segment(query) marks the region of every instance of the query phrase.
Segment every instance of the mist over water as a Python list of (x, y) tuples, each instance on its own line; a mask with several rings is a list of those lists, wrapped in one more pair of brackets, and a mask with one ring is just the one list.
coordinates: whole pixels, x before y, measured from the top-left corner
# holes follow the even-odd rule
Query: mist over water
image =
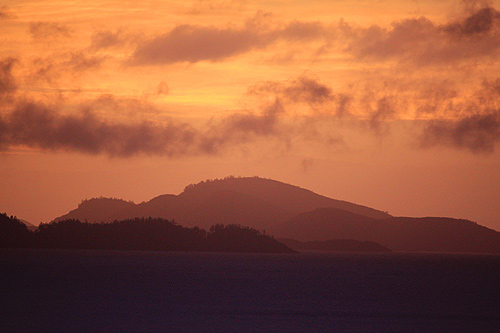
[(381, 254), (247, 254), (45, 250), (9, 250), (0, 250), (0, 289), (2, 296), (0, 320), (3, 331), (87, 331), (91, 330), (192, 331), (264, 331), (274, 330), (297, 331), (322, 331), (345, 329), (380, 331), (393, 330), (487, 330), (494, 331), (500, 329), (500, 256), (490, 255), (416, 254), (387, 253)]

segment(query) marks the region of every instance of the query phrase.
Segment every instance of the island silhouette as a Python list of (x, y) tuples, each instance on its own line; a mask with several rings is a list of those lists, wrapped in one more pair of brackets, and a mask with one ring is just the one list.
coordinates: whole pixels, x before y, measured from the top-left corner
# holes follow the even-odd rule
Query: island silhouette
[[(120, 199), (103, 197), (83, 200), (77, 208), (47, 224), (41, 224), (34, 234), (40, 243), (43, 235), (53, 235), (73, 225), (72, 242), (83, 242), (84, 234), (87, 238), (93, 233), (100, 233), (102, 238), (114, 239), (126, 236), (126, 226), (135, 224), (141, 231), (136, 230), (137, 244), (156, 233), (151, 225), (155, 224), (165, 241), (170, 233), (183, 231), (204, 244), (185, 246), (179, 243), (179, 250), (241, 251), (256, 252), (275, 251), (259, 240), (276, 243), (280, 240), (288, 246), (281, 249), (341, 251), (449, 252), (456, 253), (500, 253), (500, 233), (468, 220), (440, 217), (394, 217), (384, 211), (340, 200), (332, 199), (302, 188), (274, 180), (255, 177), (229, 177), (222, 179), (209, 180), (189, 185), (178, 195), (166, 194), (138, 204)], [(231, 232), (244, 234), (260, 245), (253, 248), (232, 247), (224, 243), (223, 237), (233, 237)], [(143, 248), (170, 250), (167, 245), (155, 245), (150, 241), (144, 241)], [(71, 246), (70, 241), (66, 240), (66, 246)]]

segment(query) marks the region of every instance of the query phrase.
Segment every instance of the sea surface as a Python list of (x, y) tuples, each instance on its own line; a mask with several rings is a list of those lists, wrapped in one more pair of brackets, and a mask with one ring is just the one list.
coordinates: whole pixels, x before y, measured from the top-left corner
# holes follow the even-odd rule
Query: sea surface
[(0, 249), (0, 328), (1, 332), (69, 331), (260, 332), (390, 331), (445, 332), (500, 332), (500, 256), (494, 255), (384, 253), (380, 254), (331, 254), (325, 253), (287, 254), (249, 254), (50, 250)]

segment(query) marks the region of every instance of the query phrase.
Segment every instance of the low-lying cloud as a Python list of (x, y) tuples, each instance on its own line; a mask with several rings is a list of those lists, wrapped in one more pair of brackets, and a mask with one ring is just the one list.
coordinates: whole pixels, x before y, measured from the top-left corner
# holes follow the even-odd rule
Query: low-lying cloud
[(94, 111), (94, 107), (105, 106), (110, 103), (114, 105), (123, 104), (108, 98), (83, 105), (78, 114), (63, 114), (59, 107), (32, 102), (19, 102), (11, 112), (0, 117), (0, 151), (7, 151), (12, 148), (21, 146), (51, 151), (72, 151), (90, 154), (104, 154), (112, 156), (127, 157), (141, 154), (146, 155), (158, 155), (172, 157), (202, 154), (216, 154), (228, 146), (250, 142), (260, 137), (271, 137), (280, 138), (280, 117), (285, 111), (278, 100), (260, 113), (246, 112), (238, 112), (200, 127), (196, 127), (184, 122), (172, 120), (160, 122), (145, 121), (123, 122), (112, 121), (101, 117)]
[(131, 156), (140, 153), (172, 156), (184, 154), (190, 149), (195, 138), (195, 132), (188, 124), (178, 123), (157, 124), (145, 121), (131, 124), (117, 123), (101, 119), (89, 110), (78, 115), (64, 115), (50, 107), (35, 103), (20, 103), (13, 112), (1, 118), (0, 123), (1, 134), (0, 139), (0, 146), (4, 151), (14, 146), (24, 146), (46, 150), (55, 150), (75, 151), (92, 154), (107, 154), (113, 156)]
[(450, 146), (455, 148), (466, 149), (475, 153), (493, 153), (495, 146), (500, 140), (500, 112), (496, 111), (488, 114), (479, 114), (466, 117), (456, 121), (444, 120), (432, 121), (426, 126), (421, 135), (419, 142), (420, 146), (424, 148), (428, 148), (440, 145)]

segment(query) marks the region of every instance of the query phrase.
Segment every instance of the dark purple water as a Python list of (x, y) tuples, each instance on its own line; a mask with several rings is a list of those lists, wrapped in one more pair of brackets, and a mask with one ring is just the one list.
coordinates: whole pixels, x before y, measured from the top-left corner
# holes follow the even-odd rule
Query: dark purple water
[(500, 256), (475, 255), (417, 254), (312, 254), (288, 255), (89, 251), (40, 250), (0, 250), (0, 330), (4, 332), (53, 331), (302, 331), (362, 330), (375, 331), (500, 331)]

